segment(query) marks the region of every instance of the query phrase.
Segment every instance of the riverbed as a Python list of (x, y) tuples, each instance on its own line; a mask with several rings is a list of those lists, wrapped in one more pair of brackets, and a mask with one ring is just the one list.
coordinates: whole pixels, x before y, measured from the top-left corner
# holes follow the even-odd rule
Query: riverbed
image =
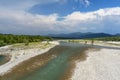
[(61, 43), (60, 45), (53, 48), (47, 52), (43, 54), (30, 59), (30, 60), (25, 61), (11, 70), (8, 74), (4, 74), (6, 75), (0, 77), (1, 78), (0, 80), (68, 80), (70, 79), (72, 74), (72, 70), (74, 69), (75, 65), (75, 63), (74, 62), (79, 59), (80, 61), (85, 60), (87, 56), (85, 55), (85, 51), (91, 46), (83, 45), (85, 44), (68, 43)]

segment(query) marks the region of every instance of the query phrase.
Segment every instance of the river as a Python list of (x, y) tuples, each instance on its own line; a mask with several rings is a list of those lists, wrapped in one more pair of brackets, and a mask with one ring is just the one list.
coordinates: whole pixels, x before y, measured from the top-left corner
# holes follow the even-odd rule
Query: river
[[(79, 59), (82, 60), (82, 59), (84, 60), (86, 56), (84, 55), (86, 54), (83, 54), (85, 50), (89, 48), (89, 46), (83, 44), (69, 43), (62, 43), (58, 46), (57, 46), (46, 53), (40, 56), (37, 56), (36, 58), (29, 60), (26, 62), (24, 62), (28, 64), (27, 65), (23, 64), (22, 64), (18, 66), (12, 71), (6, 75), (1, 78), (1, 80), (69, 80), (70, 77), (72, 73), (73, 72), (69, 70), (73, 70), (74, 66), (75, 66), (74, 62)], [(43, 65), (35, 65), (34, 64), (36, 61), (36, 64), (43, 63)], [(36, 68), (30, 67), (34, 65), (35, 67)], [(22, 70), (24, 67), (25, 69), (22, 72)], [(33, 63), (31, 62), (34, 61)], [(29, 71), (28, 69), (29, 67)], [(17, 71), (18, 70), (20, 71)]]
[(2, 65), (9, 61), (10, 58), (8, 57), (10, 56), (0, 55), (0, 65)]

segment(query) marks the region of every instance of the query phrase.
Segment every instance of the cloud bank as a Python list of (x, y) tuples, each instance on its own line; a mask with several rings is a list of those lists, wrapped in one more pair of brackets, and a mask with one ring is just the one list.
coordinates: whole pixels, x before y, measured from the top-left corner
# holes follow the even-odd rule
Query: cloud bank
[[(36, 35), (43, 34), (51, 34), (62, 33), (79, 32), (101, 32), (112, 33), (116, 33), (120, 32), (120, 12), (120, 7), (107, 8), (101, 9), (94, 11), (88, 12), (84, 12), (76, 11), (72, 13), (62, 17), (55, 13), (48, 15), (33, 14), (26, 11), (31, 5), (30, 4), (31, 4), (33, 0), (29, 0), (31, 1), (27, 7), (25, 6), (24, 5), (24, 9), (17, 7), (20, 9), (14, 9), (11, 7), (10, 7), (11, 9), (9, 9), (1, 5), (0, 6), (2, 6), (0, 9), (0, 33), (6, 33), (23, 34), (31, 34)], [(44, 2), (40, 1), (39, 3), (44, 3), (46, 4), (48, 2), (45, 2), (46, 0)], [(36, 4), (38, 0), (34, 0), (35, 1), (34, 3)], [(50, 0), (53, 1), (53, 2), (58, 0)], [(15, 3), (18, 4), (23, 4), (21, 3)], [(86, 1), (88, 0), (84, 0)], [(28, 3), (27, 1), (26, 3)]]

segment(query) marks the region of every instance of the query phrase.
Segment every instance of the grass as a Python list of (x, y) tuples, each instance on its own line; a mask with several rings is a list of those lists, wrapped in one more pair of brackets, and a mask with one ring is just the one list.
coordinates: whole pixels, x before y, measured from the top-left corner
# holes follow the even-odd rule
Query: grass
[(40, 42), (31, 42), (33, 43), (28, 43), (30, 44), (26, 46), (25, 43), (21, 43), (13, 44), (11, 47), (11, 49), (17, 48), (24, 49), (32, 49), (37, 48), (44, 49), (49, 47), (53, 45), (49, 43), (44, 42), (46, 43)]

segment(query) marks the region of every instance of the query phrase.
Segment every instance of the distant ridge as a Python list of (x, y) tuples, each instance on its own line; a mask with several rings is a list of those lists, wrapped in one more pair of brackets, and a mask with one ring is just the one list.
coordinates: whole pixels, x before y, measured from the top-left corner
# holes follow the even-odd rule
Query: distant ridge
[(49, 34), (48, 36), (55, 38), (59, 38), (70, 39), (80, 39), (91, 38), (95, 38), (106, 37), (119, 36), (120, 36), (120, 34), (115, 34), (115, 35), (104, 33), (98, 33), (86, 32), (88, 33), (74, 32), (76, 33), (63, 34)]
[(117, 33), (116, 36), (120, 36), (120, 33)]

